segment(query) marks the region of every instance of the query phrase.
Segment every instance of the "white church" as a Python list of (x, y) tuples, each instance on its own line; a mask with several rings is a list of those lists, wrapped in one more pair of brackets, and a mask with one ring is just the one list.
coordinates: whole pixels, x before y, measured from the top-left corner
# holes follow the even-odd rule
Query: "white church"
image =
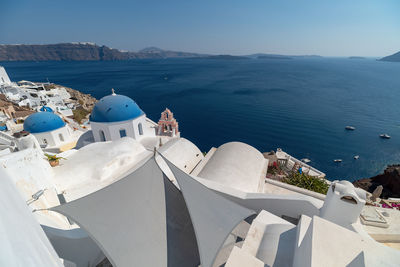
[(100, 99), (93, 109), (90, 117), (90, 121), (93, 137), (96, 142), (109, 141), (116, 140), (123, 137), (128, 136), (136, 140), (139, 140), (144, 137), (155, 137), (155, 130), (147, 125), (146, 120), (146, 115), (133, 100), (128, 97), (121, 95), (116, 95), (113, 89), (113, 93)]
[(35, 136), (41, 146), (46, 147), (58, 147), (65, 143), (70, 141), (71, 137), (71, 130), (63, 120), (57, 115), (52, 112), (43, 111), (45, 112), (37, 112), (30, 115), (25, 119), (23, 127), (24, 127), (24, 130), (29, 132)]

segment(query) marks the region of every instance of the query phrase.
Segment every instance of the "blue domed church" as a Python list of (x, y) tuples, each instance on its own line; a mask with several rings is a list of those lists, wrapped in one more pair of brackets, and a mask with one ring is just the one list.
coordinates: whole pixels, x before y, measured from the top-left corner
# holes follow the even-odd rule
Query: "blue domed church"
[(42, 147), (50, 148), (54, 148), (59, 147), (71, 142), (71, 133), (65, 122), (57, 115), (52, 112), (43, 111), (45, 112), (37, 112), (32, 114), (25, 119), (23, 126), (24, 130), (29, 132), (34, 135), (37, 140)]
[(90, 116), (90, 121), (93, 137), (96, 142), (110, 141), (119, 139), (127, 136), (137, 140), (147, 136), (155, 136), (155, 130), (146, 126), (146, 115), (132, 99), (126, 96), (117, 94), (113, 93), (100, 99), (99, 101), (94, 107)]

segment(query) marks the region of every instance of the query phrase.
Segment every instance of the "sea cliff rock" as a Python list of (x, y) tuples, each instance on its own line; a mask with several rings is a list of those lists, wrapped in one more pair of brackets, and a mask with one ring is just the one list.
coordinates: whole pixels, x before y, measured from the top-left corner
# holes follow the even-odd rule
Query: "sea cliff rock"
[(62, 43), (60, 44), (36, 45), (0, 45), (0, 61), (74, 61), (91, 61), (114, 60), (121, 60), (128, 59), (129, 54), (104, 46), (100, 46), (90, 43)]
[(174, 58), (193, 57), (200, 56), (199, 54), (164, 50), (153, 47), (144, 49), (138, 52), (129, 52), (98, 45), (93, 43), (62, 43), (58, 44), (32, 45), (20, 44), (22, 45), (0, 45), (0, 61), (114, 61), (136, 59), (159, 58)]
[(398, 165), (389, 165), (384, 171), (384, 173), (370, 178), (361, 179), (352, 183), (357, 187), (359, 187), (371, 193), (380, 185), (384, 187), (380, 198), (387, 198), (391, 197), (398, 198), (400, 197), (400, 164)]

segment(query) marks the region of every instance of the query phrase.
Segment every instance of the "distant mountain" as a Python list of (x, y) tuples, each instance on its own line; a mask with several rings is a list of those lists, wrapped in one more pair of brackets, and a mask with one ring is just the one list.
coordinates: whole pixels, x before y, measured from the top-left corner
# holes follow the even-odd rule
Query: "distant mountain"
[(378, 60), (383, 61), (398, 62), (400, 62), (400, 51), (392, 55), (384, 57)]
[(136, 54), (141, 55), (148, 57), (152, 56), (156, 58), (178, 58), (197, 57), (201, 57), (206, 56), (208, 55), (195, 53), (165, 50), (155, 47), (149, 47), (143, 49), (136, 53)]
[(22, 45), (0, 45), (0, 61), (110, 61), (135, 59), (158, 58), (176, 58), (204, 56), (199, 54), (193, 53), (180, 52), (163, 50), (158, 48), (152, 47), (144, 49), (138, 52), (129, 52), (98, 45), (93, 43), (62, 43), (58, 44), (32, 45), (20, 44)]
[(100, 46), (95, 43), (83, 42), (77, 43), (63, 43), (55, 44), (33, 45), (24, 44), (10, 45), (0, 45), (0, 61), (113, 61), (137, 59), (152, 59), (175, 58), (198, 58), (215, 59), (232, 60), (253, 58), (266, 59), (282, 59), (320, 57), (314, 55), (294, 56), (271, 54), (262, 54), (262, 53), (243, 56), (221, 55), (213, 55), (185, 52), (165, 50), (155, 47), (151, 47), (145, 48), (137, 52), (125, 51), (104, 46)]
[(288, 56), (278, 55), (261, 55), (256, 58), (258, 59), (292, 59), (292, 58)]
[(250, 59), (249, 57), (243, 56), (224, 55), (211, 55), (209, 56), (197, 57), (195, 58), (202, 59), (210, 59), (227, 60), (235, 60)]

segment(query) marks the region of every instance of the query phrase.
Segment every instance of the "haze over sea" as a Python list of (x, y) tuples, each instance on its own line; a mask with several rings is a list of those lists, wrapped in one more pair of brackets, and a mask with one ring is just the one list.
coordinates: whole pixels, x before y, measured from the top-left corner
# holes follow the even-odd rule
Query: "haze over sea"
[[(201, 59), (181, 59), (141, 60), (114, 62), (2, 62), (12, 80), (49, 81), (89, 93), (98, 98), (111, 93), (111, 88), (115, 88), (116, 92), (133, 98), (152, 120), (157, 121), (166, 106), (172, 110), (179, 123), (182, 136), (192, 141), (203, 151), (230, 141), (241, 141), (249, 144), (264, 152), (279, 148), (300, 159), (306, 157), (311, 159), (311, 165), (326, 173), (328, 179), (345, 179), (349, 180), (376, 175), (384, 169), (387, 164), (400, 163), (400, 63), (381, 62), (370, 59), (325, 58), (297, 58), (289, 60), (275, 59), (223, 60)], [(379, 133), (387, 133), (393, 137), (389, 140), (379, 139)], [(344, 130), (345, 125), (353, 125), (357, 129), (351, 132)], [(339, 165), (332, 161), (338, 158), (344, 159)], [(353, 160), (354, 155), (360, 155), (359, 160)]]

